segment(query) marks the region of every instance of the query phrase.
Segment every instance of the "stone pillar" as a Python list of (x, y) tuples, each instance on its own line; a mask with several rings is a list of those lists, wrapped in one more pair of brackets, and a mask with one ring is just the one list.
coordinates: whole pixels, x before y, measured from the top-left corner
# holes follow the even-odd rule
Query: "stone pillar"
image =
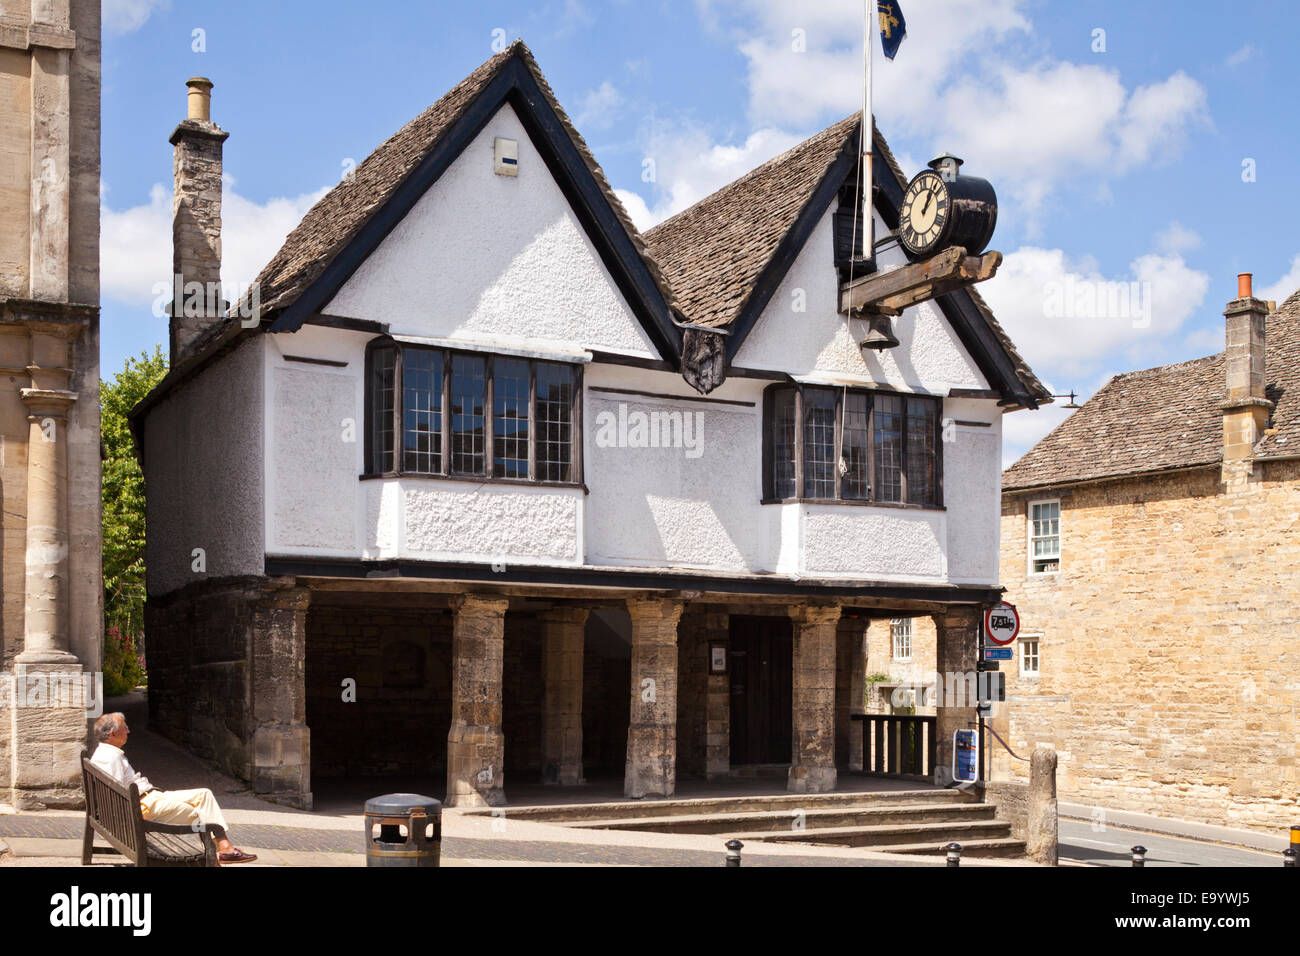
[(287, 588), (268, 591), (252, 604), (249, 640), (250, 673), (249, 686), (252, 708), (249, 778), (251, 790), (268, 800), (303, 809), (312, 808), (310, 734), (305, 719), (306, 616), (311, 594), (306, 588)]
[(1058, 805), (1056, 785), (1057, 755), (1055, 749), (1035, 748), (1031, 755), (1031, 764), (1026, 835), (1026, 853), (1029, 858), (1042, 865), (1056, 866), (1058, 862)]
[(675, 789), (677, 689), (677, 627), (683, 608), (681, 601), (651, 598), (629, 600), (627, 604), (632, 627), (631, 674), (631, 701), (625, 779), (625, 796), (636, 799), (650, 795), (671, 796)]
[(792, 759), (788, 777), (788, 791), (801, 793), (820, 793), (834, 791), (837, 780), (834, 758), (835, 720), (836, 632), (842, 608), (837, 605), (805, 604), (790, 607), (790, 614), (793, 624), (793, 686)]
[[(705, 616), (704, 629), (707, 676), (706, 691), (706, 779), (713, 780), (728, 777), (730, 769), (730, 694), (729, 615), (721, 613), (710, 613)], [(720, 674), (713, 673), (711, 667), (712, 646), (721, 644), (727, 651), (727, 670)]]
[(936, 629), (936, 729), (937, 741), (934, 783), (943, 786), (952, 782), (953, 734), (957, 729), (975, 727), (977, 722), (977, 658), (979, 629), (982, 625), (982, 614), (978, 607), (954, 605), (941, 614), (932, 616)]
[(561, 607), (542, 613), (542, 669), (544, 684), (542, 712), (542, 783), (571, 786), (585, 783), (582, 760), (583, 748), (582, 715), (584, 634), (589, 609), (576, 607)]
[(864, 701), (866, 652), (866, 633), (868, 618), (845, 618), (839, 620), (836, 637), (835, 746), (835, 766), (861, 771), (862, 767), (862, 743), (863, 721), (852, 719), (853, 715), (865, 713)]
[(446, 806), (451, 807), (464, 806), (497, 806), (506, 803), (504, 791), (504, 735), (502, 729), (502, 675), (504, 644), (504, 618), (509, 600), (501, 595), (465, 594), (453, 599), (452, 721), (448, 736)]

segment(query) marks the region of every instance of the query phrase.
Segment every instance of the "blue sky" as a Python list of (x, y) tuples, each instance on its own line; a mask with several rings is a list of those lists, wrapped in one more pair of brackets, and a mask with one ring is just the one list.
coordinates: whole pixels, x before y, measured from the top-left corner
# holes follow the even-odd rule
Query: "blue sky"
[[(104, 0), (103, 157), (103, 374), (112, 377), (128, 357), (167, 339), (166, 319), (153, 316), (154, 286), (170, 274), (171, 131), (184, 114), (185, 78), (199, 73), (214, 80), (213, 119), (226, 129), (225, 280), (249, 283), (303, 213), (343, 172), (491, 55), (497, 39), (523, 37), (640, 227), (658, 221), (855, 109), (860, 101), (862, 0), (718, 0), (375, 3)], [(1090, 394), (1116, 372), (1192, 358), (1222, 349), (1222, 305), (1235, 296), (1237, 271), (1253, 271), (1258, 296), (1280, 300), (1300, 287), (1300, 234), (1284, 227), (1300, 215), (1300, 192), (1293, 188), (1300, 139), (1291, 72), (1300, 15), (1287, 2), (1048, 2), (1029, 0), (901, 0), (909, 31), (895, 62), (876, 54), (875, 117), (910, 176), (937, 152), (953, 151), (997, 187), (1002, 210), (993, 246), (1008, 256), (999, 276), (980, 287), (1034, 369), (1056, 390)], [(1059, 408), (1007, 417), (1005, 458), (1011, 461), (1068, 414)], [(642, 181), (646, 158), (654, 159), (654, 182)]]

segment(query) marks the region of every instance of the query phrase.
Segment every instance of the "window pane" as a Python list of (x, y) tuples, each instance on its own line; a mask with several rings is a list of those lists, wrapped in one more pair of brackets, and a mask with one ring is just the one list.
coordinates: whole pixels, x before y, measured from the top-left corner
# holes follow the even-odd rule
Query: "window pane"
[(426, 474), (440, 473), (442, 469), (441, 441), (442, 421), (441, 407), (442, 399), (443, 352), (424, 349), (404, 349), (403, 354), (403, 471)]
[(394, 459), (394, 438), (395, 366), (396, 350), (391, 347), (375, 348), (371, 354), (371, 371), (370, 375), (372, 455), (370, 466), (373, 473), (380, 474), (389, 473), (395, 470)]
[(452, 471), (458, 474), (483, 475), (485, 471), (484, 426), (485, 382), (485, 358), (466, 355), (452, 355), (451, 416)]
[(842, 456), (848, 469), (841, 478), (841, 492), (844, 499), (867, 499), (869, 495), (869, 466), (870, 436), (868, 428), (868, 398), (867, 394), (850, 392), (845, 396), (842, 448)]
[(1031, 555), (1033, 562), (1032, 568), (1034, 572), (1054, 572), (1059, 570), (1060, 546), (1060, 505), (1058, 501), (1034, 503), (1031, 507)]
[(935, 432), (937, 427), (938, 403), (930, 399), (920, 398), (907, 398), (907, 446), (906, 453), (907, 499), (909, 503), (927, 505), (936, 503), (936, 453)]
[(547, 481), (576, 481), (573, 466), (572, 404), (574, 393), (575, 370), (570, 366), (538, 362), (536, 366), (536, 479)]
[(806, 388), (803, 393), (804, 399), (804, 487), (803, 494), (805, 498), (833, 498), (835, 494), (834, 474), (835, 464), (835, 394), (832, 389)]
[(769, 438), (771, 450), (771, 487), (773, 496), (778, 499), (792, 498), (796, 495), (795, 451), (795, 389), (781, 389), (774, 392), (773, 400), (773, 419)]
[(497, 477), (528, 478), (529, 403), (530, 381), (529, 364), (527, 360), (496, 358), (493, 369), (493, 395), (494, 463), (493, 474)]
[(875, 427), (874, 442), (876, 485), (874, 499), (881, 501), (901, 501), (901, 474), (902, 462), (901, 455), (903, 402), (899, 396), (877, 395), (875, 399)]

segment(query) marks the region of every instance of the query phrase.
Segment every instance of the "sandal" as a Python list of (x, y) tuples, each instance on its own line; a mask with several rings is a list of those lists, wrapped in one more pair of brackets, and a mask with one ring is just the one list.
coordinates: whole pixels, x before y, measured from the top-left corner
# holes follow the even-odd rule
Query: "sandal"
[(257, 855), (245, 853), (237, 848), (233, 850), (218, 854), (218, 862), (223, 865), (228, 864), (251, 862), (258, 859)]

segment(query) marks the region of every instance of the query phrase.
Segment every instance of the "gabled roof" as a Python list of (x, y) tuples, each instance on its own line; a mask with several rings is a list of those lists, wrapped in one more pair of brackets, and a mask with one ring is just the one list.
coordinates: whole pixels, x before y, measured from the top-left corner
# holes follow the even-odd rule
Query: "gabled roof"
[[(1225, 355), (1220, 353), (1200, 359), (1118, 375), (1003, 473), (1003, 490), (1013, 490), (1219, 464), (1223, 457), (1222, 404), (1227, 399)], [(1299, 291), (1267, 318), (1265, 338), (1267, 397), (1277, 403), (1271, 417), (1272, 434), (1265, 434), (1256, 445), (1255, 456), (1265, 459), (1300, 454), (1300, 295)]]
[[(847, 178), (857, 173), (862, 115), (854, 113), (646, 232), (645, 242), (672, 285), (679, 304), (692, 323), (728, 330), (727, 355), (732, 360), (814, 228)], [(977, 292), (969, 288), (938, 298), (937, 303), (987, 378), (1009, 403), (1030, 406), (1051, 402), (1051, 394), (1029, 368)], [(895, 228), (907, 179), (878, 128), (873, 129), (874, 208), (891, 228)]]
[(677, 362), (681, 336), (673, 321), (677, 309), (671, 290), (588, 147), (563, 110), (525, 43), (519, 40), (483, 64), (458, 85), (378, 147), (352, 173), (313, 206), (257, 278), (264, 315), (279, 312), (270, 330), (293, 331), (323, 306), (505, 102), (514, 107), (616, 281), (664, 359)]

